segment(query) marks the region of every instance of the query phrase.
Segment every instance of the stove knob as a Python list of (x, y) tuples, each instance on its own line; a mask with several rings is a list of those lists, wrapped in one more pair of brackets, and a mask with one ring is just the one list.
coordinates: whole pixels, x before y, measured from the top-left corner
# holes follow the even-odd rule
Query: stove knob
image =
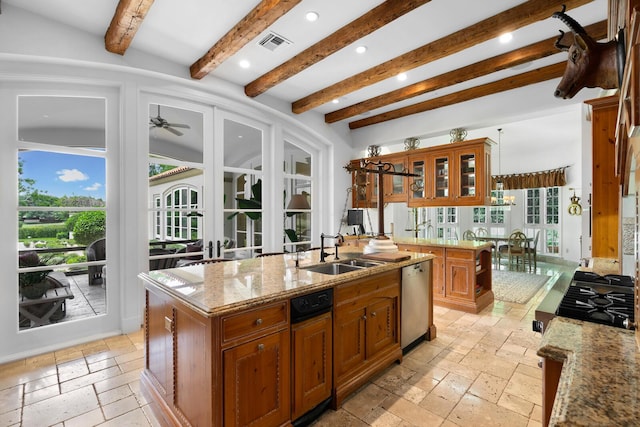
[(630, 329), (632, 330), (636, 328), (636, 323), (631, 321), (629, 320), (631, 319), (626, 318), (623, 322), (623, 327), (626, 329)]
[(533, 320), (532, 323), (532, 329), (534, 332), (538, 332), (543, 333), (544, 325), (542, 321), (537, 320)]

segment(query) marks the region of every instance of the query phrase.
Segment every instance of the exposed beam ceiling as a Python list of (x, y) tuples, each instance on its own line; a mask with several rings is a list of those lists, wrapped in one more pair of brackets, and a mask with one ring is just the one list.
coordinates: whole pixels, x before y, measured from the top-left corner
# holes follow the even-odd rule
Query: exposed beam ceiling
[(265, 30), (281, 17), (298, 4), (302, 0), (263, 0), (248, 14), (228, 32), (203, 56), (190, 66), (191, 77), (197, 79), (201, 79), (213, 70), (218, 66), (236, 53), (244, 46)]
[(123, 55), (130, 45), (141, 24), (150, 8), (155, 0), (120, 0), (118, 4), (114, 15), (105, 35), (105, 46), (107, 51), (118, 54)]
[(332, 54), (371, 33), (377, 30), (401, 16), (432, 0), (388, 0), (303, 51), (289, 60), (245, 86), (245, 95), (252, 97), (258, 96), (274, 86), (295, 75)]
[[(447, 73), (436, 76), (391, 92), (386, 93), (325, 115), (325, 122), (332, 123), (346, 119), (353, 116), (433, 91), (499, 71), (520, 65), (555, 54), (559, 50), (553, 45), (557, 37), (553, 37), (528, 46), (469, 65)], [(596, 40), (607, 37), (607, 21), (602, 21), (584, 28)], [(487, 95), (478, 92), (479, 97)]]

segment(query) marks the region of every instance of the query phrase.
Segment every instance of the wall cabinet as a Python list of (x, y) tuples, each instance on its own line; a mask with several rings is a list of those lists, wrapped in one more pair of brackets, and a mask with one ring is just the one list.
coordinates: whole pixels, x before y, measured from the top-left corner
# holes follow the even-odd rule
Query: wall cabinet
[[(494, 142), (488, 138), (472, 140), (408, 151), (381, 156), (371, 159), (391, 163), (397, 172), (406, 171), (420, 176), (408, 177), (388, 174), (384, 178), (384, 202), (406, 202), (411, 207), (434, 206), (469, 206), (490, 204), (491, 184), (491, 146)], [(373, 173), (358, 174), (353, 171), (352, 178), (355, 187), (366, 183), (371, 190), (355, 194), (352, 201), (354, 207), (370, 207), (377, 197), (377, 175)], [(360, 160), (352, 160), (352, 166), (359, 165)]]
[(400, 270), (383, 273), (337, 286), (335, 290), (334, 323), (334, 407), (340, 407), (344, 398), (364, 384), (370, 376), (382, 370), (394, 361), (402, 361), (402, 355), (399, 337), (399, 326)]
[(494, 298), (491, 286), (491, 248), (481, 249), (476, 249), (457, 247), (447, 247), (423, 245), (398, 244), (399, 250), (405, 250), (414, 252), (429, 253), (434, 254), (433, 265), (433, 304), (473, 313), (477, 313), (493, 302)]
[(366, 172), (358, 169), (360, 166), (360, 159), (350, 161), (350, 167), (355, 171), (352, 172), (352, 204), (353, 208), (369, 208), (377, 206), (378, 193), (377, 190), (378, 185), (377, 180), (377, 174)]

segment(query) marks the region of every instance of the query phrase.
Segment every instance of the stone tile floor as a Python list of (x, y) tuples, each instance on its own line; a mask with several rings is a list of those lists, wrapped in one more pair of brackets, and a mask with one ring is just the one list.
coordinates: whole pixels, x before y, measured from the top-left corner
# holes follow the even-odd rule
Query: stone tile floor
[[(497, 302), (476, 315), (434, 306), (437, 339), (421, 344), (406, 355), (402, 364), (394, 364), (346, 400), (342, 408), (337, 411), (327, 410), (313, 426), (387, 426), (391, 427), (426, 426), (473, 426), (541, 426), (541, 371), (537, 366), (536, 352), (541, 335), (530, 330), (535, 309), (548, 290), (547, 284), (526, 304)], [(104, 426), (154, 426), (158, 424), (139, 388), (139, 375), (143, 365), (143, 333), (138, 332), (87, 343), (66, 349), (16, 361), (0, 366), (0, 426), (40, 427), (45, 426), (67, 427)], [(539, 262), (536, 273), (552, 275), (561, 270), (571, 275), (573, 268)]]

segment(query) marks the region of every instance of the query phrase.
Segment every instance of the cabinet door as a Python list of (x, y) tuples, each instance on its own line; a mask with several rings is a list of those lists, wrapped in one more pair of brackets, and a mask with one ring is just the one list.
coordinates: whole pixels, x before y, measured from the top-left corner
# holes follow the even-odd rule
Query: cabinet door
[(467, 260), (452, 258), (447, 255), (446, 262), (446, 287), (445, 292), (447, 298), (458, 298), (473, 301), (475, 296), (475, 262)]
[(451, 178), (450, 174), (451, 164), (451, 151), (432, 153), (427, 156), (427, 172), (431, 172), (426, 184), (426, 197), (429, 205), (434, 205), (439, 206), (443, 203), (447, 203), (451, 198)]
[(147, 303), (146, 308), (147, 312), (146, 337), (146, 369), (154, 381), (159, 393), (160, 393), (169, 401), (173, 391), (173, 334), (175, 321), (172, 306), (167, 302), (165, 297), (150, 290), (146, 290)]
[(366, 309), (366, 358), (369, 359), (381, 350), (398, 343), (397, 324), (398, 295), (379, 297), (373, 298), (371, 302)]
[[(384, 177), (384, 202), (407, 202), (407, 189), (408, 185), (406, 176), (387, 174)], [(407, 156), (404, 154), (400, 156), (393, 156), (385, 157), (384, 161), (393, 165), (393, 171), (401, 173), (407, 171)]]
[(435, 256), (432, 262), (433, 285), (433, 296), (437, 299), (441, 299), (445, 297), (445, 249), (440, 247), (423, 247), (421, 252), (431, 254)]
[(357, 367), (364, 362), (366, 356), (365, 349), (365, 308), (361, 306), (355, 306), (347, 304), (336, 308), (334, 328), (334, 366), (335, 378), (339, 378), (353, 368)]
[(292, 326), (293, 372), (293, 385), (292, 420), (296, 419), (326, 399), (331, 396), (332, 386), (332, 313), (328, 312)]
[(223, 351), (224, 413), (224, 426), (271, 426), (280, 425), (290, 420), (290, 351), (289, 330), (286, 329)]

